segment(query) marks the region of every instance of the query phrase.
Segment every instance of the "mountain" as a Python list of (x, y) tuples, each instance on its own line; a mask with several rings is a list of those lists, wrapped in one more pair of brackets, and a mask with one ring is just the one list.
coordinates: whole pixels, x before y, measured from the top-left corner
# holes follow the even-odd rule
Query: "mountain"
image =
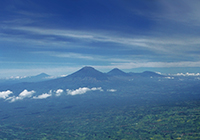
[(87, 66), (85, 67), (84, 67), (76, 72), (72, 74), (67, 76), (66, 78), (71, 78), (73, 79), (77, 78), (82, 79), (86, 79), (90, 78), (98, 80), (108, 80), (108, 78), (106, 74), (101, 72), (97, 70), (92, 67)]
[[(153, 80), (149, 77), (163, 77), (163, 76), (153, 72), (147, 71), (146, 71), (142, 73), (126, 73), (117, 68), (116, 68), (112, 70), (107, 73), (103, 73), (91, 67), (86, 66), (75, 72), (65, 77), (62, 77), (54, 79), (47, 79), (48, 75), (44, 73), (39, 74), (39, 75), (28, 77), (24, 79), (19, 83), (15, 83), (8, 85), (4, 85), (0, 84), (0, 91), (11, 90), (16, 92), (14, 93), (19, 93), (25, 89), (29, 90), (29, 91), (34, 89), (34, 90), (39, 91), (41, 92), (37, 92), (38, 94), (43, 92), (47, 92), (51, 90), (64, 89), (77, 89), (81, 87), (88, 87), (92, 88), (93, 87), (112, 88), (116, 88), (120, 86), (129, 86), (133, 84), (137, 85), (146, 81)], [(129, 81), (131, 80), (132, 82)]]
[(164, 77), (164, 76), (154, 72), (148, 71), (143, 71), (145, 72), (141, 73), (141, 76), (146, 77)]
[(51, 76), (45, 73), (41, 73), (41, 74), (34, 76), (27, 77), (20, 80), (20, 82), (36, 82), (40, 81), (49, 80), (47, 79)]
[(107, 73), (107, 75), (112, 76), (122, 76), (126, 77), (131, 76), (130, 74), (126, 73), (119, 69), (117, 68), (115, 68), (113, 69)]
[(34, 87), (33, 89), (38, 87), (39, 85), (41, 88), (42, 89), (59, 89), (57, 88), (66, 89), (75, 89), (81, 87), (95, 87), (95, 86), (99, 87), (100, 86), (108, 81), (108, 75), (97, 70), (92, 67), (89, 67), (87, 66), (65, 77), (62, 77), (45, 81), (39, 82), (33, 84), (26, 83), (27, 87), (30, 89), (31, 89), (30, 87)]
[(4, 79), (0, 79), (0, 84), (3, 85), (13, 84), (17, 83), (26, 82), (38, 82), (48, 80), (50, 79), (50, 75), (49, 75), (45, 73), (41, 73), (41, 74), (34, 76), (22, 77), (10, 78)]
[(129, 74), (134, 77), (147, 77), (145, 78), (154, 77), (166, 77), (163, 75), (161, 75), (154, 72), (149, 71), (145, 71), (141, 73), (136, 73), (130, 72)]

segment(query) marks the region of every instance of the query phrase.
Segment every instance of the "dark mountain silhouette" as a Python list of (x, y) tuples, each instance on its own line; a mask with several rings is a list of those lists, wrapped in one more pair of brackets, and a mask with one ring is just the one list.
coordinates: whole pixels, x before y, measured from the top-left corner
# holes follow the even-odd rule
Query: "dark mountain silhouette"
[(117, 68), (115, 68), (113, 69), (107, 73), (109, 76), (123, 76), (127, 77), (128, 76), (132, 76), (130, 74), (126, 73), (121, 70)]

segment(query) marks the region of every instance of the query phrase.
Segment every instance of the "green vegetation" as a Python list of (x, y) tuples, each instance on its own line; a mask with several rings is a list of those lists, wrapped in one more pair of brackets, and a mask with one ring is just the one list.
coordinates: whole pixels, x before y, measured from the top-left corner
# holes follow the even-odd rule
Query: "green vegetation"
[[(23, 119), (15, 113), (13, 117), (2, 119), (2, 122), (0, 126), (0, 139), (3, 140), (9, 139), (18, 140), (38, 140), (67, 140), (71, 139), (78, 140), (146, 140), (169, 140), (173, 139), (176, 140), (180, 139), (187, 140), (195, 140), (200, 139), (200, 101), (184, 101), (165, 103), (147, 102), (140, 104), (135, 104), (130, 100), (117, 100), (120, 102), (114, 102), (110, 98), (109, 101), (95, 105), (93, 101), (84, 106), (67, 107), (59, 109), (58, 105), (54, 107), (51, 106), (40, 110), (41, 111), (31, 113), (27, 110), (23, 108), (19, 108), (18, 111), (24, 112)], [(112, 103), (108, 102), (112, 101)]]

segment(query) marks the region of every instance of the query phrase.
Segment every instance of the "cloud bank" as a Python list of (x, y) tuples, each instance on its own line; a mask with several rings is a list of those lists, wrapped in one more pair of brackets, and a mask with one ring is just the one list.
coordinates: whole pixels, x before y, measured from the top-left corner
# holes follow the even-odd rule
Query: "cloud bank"
[[(0, 98), (5, 99), (5, 101), (9, 101), (11, 103), (17, 101), (22, 100), (26, 98), (31, 99), (44, 99), (48, 98), (52, 96), (53, 97), (57, 97), (63, 95), (61, 94), (69, 95), (73, 95), (71, 96), (84, 94), (90, 91), (99, 91), (103, 92), (104, 90), (103, 91), (102, 87), (95, 87), (91, 88), (85, 87), (81, 87), (77, 89), (66, 89), (66, 91), (62, 89), (52, 90), (49, 91), (49, 92), (34, 96), (33, 95), (37, 92), (33, 90), (30, 91), (26, 90), (26, 89), (21, 92), (18, 96), (11, 96), (11, 94), (14, 94), (13, 91), (8, 90), (6, 91), (1, 91), (0, 94)], [(106, 91), (111, 92), (115, 92), (118, 90), (112, 89), (108, 89)]]

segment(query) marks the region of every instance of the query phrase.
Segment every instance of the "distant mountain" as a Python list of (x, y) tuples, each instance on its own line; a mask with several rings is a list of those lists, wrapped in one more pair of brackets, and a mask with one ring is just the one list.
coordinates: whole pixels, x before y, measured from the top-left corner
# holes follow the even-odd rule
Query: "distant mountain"
[(51, 76), (45, 73), (41, 73), (41, 74), (34, 76), (31, 77), (40, 78), (45, 78)]
[(42, 73), (38, 75), (25, 78), (20, 80), (21, 82), (12, 83), (12, 85), (6, 85), (0, 84), (0, 90), (8, 90), (8, 89), (16, 92), (17, 93), (24, 90), (24, 89), (31, 90), (35, 89), (34, 90), (42, 92), (47, 92), (51, 90), (64, 89), (77, 89), (80, 87), (88, 87), (92, 88), (93, 87), (112, 88), (116, 88), (123, 85), (123, 86), (127, 86), (133, 84), (129, 81), (133, 81), (134, 84), (140, 85), (140, 83), (144, 83), (145, 80), (148, 83), (152, 83), (148, 81), (153, 80), (149, 77), (163, 77), (163, 76), (153, 72), (147, 71), (146, 71), (142, 73), (126, 73), (117, 68), (116, 68), (112, 70), (107, 73), (103, 73), (91, 67), (86, 66), (79, 70), (65, 77), (62, 77), (54, 79), (48, 79), (49, 75)]
[(72, 74), (67, 76), (66, 78), (74, 78), (72, 79), (76, 78), (83, 79), (92, 78), (98, 80), (107, 80), (108, 78), (106, 74), (101, 72), (97, 70), (92, 67), (87, 66), (83, 68)]
[(22, 82), (36, 82), (40, 81), (49, 80), (47, 79), (51, 76), (45, 73), (41, 73), (41, 74), (34, 76), (27, 77), (20, 80)]
[(115, 68), (113, 69), (107, 73), (109, 76), (126, 76), (124, 77), (132, 76), (130, 74), (126, 73), (121, 70), (117, 68)]
[(149, 71), (145, 71), (141, 73), (134, 73), (132, 72), (128, 73), (132, 76), (137, 77), (148, 77), (146, 78), (151, 77), (166, 77), (163, 75), (161, 75), (157, 73)]
[(21, 77), (14, 78), (2, 79), (0, 80), (0, 84), (7, 84), (5, 85), (9, 84), (12, 84), (24, 82), (36, 82), (48, 80), (50, 79), (50, 75), (43, 73), (40, 74), (35, 76)]
[(55, 78), (57, 79), (52, 79), (50, 80), (37, 83), (34, 84), (34, 87), (36, 87), (40, 86), (44, 89), (59, 89), (57, 88), (66, 89), (75, 89), (81, 87), (92, 87), (96, 86), (98, 87), (104, 83), (108, 81), (108, 75), (97, 70), (92, 67), (89, 67), (87, 66), (65, 77)]
[(154, 72), (148, 71), (144, 71), (142, 74), (141, 72), (141, 76), (148, 77), (164, 77), (164, 76)]

